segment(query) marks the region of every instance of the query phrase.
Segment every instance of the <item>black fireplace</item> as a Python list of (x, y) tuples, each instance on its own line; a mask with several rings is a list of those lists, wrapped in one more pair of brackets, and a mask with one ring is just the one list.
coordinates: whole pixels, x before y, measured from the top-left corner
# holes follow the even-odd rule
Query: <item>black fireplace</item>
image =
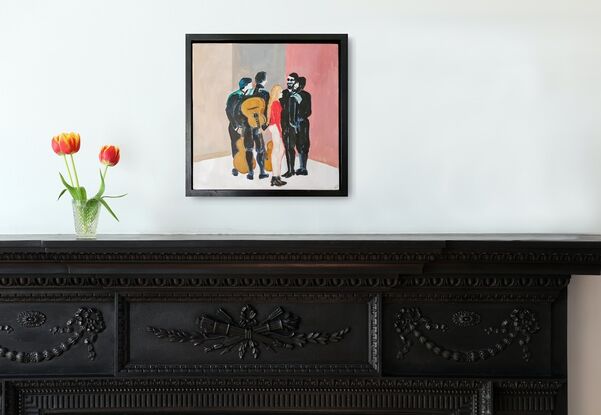
[(540, 415), (567, 414), (566, 319), (566, 291), (572, 274), (599, 274), (601, 267), (601, 240), (592, 237), (480, 236), (388, 236), (254, 237), (216, 237), (114, 237), (89, 241), (55, 237), (23, 237), (0, 240), (0, 366), (3, 414), (289, 414), (385, 414)]

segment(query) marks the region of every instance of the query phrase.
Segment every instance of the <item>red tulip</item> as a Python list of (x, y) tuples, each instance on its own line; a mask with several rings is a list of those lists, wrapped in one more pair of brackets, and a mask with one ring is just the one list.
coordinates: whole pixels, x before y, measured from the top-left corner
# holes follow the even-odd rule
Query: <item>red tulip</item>
[(119, 162), (120, 158), (120, 151), (119, 147), (112, 145), (106, 145), (101, 148), (99, 155), (99, 159), (101, 163), (107, 166), (115, 166)]
[(71, 131), (70, 133), (62, 133), (57, 136), (53, 137), (52, 142), (52, 147), (54, 151), (57, 155), (68, 155), (73, 154), (78, 152), (80, 148), (80, 135)]
[(61, 144), (61, 150), (66, 154), (72, 154), (77, 153), (80, 149), (80, 143), (81, 145), (80, 136), (78, 133), (71, 132), (66, 134), (65, 133), (65, 138)]
[(58, 136), (54, 136), (56, 137), (53, 137), (51, 142), (52, 148), (55, 153), (60, 156), (64, 155), (65, 154), (61, 151), (59, 141), (60, 137)]

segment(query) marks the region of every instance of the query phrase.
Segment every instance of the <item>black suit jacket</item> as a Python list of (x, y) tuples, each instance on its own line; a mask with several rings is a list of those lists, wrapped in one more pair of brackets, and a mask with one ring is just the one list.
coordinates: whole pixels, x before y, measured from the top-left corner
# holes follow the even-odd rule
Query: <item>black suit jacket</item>
[(299, 105), (299, 117), (303, 120), (307, 120), (309, 116), (311, 116), (312, 112), (311, 103), (311, 94), (305, 90), (301, 90), (299, 93), (302, 99), (302, 101)]

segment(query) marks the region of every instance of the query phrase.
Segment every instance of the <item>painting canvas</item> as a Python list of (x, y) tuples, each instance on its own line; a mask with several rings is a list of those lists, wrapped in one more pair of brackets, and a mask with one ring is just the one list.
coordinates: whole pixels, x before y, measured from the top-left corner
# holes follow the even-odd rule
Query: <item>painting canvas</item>
[(347, 35), (187, 35), (187, 196), (347, 196)]

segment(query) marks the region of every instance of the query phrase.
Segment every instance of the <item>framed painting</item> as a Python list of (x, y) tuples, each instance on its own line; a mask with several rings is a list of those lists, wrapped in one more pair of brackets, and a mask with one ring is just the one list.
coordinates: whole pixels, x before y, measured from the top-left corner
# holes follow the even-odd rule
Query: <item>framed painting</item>
[(346, 34), (242, 35), (187, 34), (186, 39), (186, 196), (348, 196), (347, 115), (347, 88), (348, 58)]

